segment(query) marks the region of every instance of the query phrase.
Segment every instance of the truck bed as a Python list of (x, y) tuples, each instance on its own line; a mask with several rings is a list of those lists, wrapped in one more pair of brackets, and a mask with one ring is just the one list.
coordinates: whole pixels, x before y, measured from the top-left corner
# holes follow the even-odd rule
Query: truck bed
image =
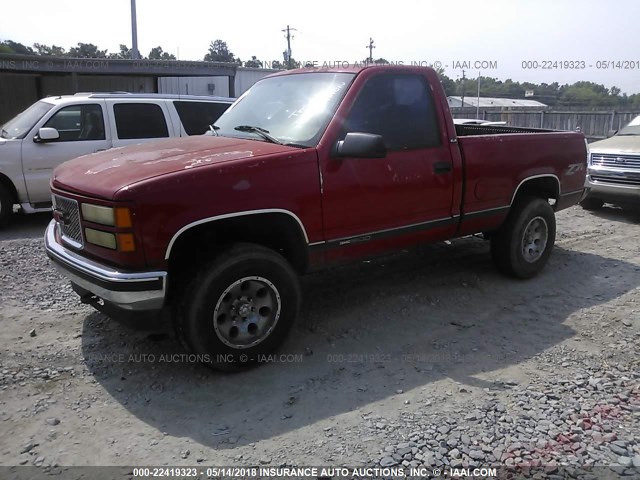
[(491, 135), (518, 133), (545, 133), (556, 132), (556, 130), (532, 128), (519, 127), (495, 125), (482, 125), (460, 124), (455, 126), (457, 136), (461, 137), (468, 136)]

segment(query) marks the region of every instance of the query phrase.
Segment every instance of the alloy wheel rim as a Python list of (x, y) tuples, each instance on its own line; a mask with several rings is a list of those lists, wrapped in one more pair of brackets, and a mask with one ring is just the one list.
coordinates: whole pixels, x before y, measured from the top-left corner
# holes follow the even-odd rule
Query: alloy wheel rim
[(540, 259), (545, 251), (548, 239), (548, 226), (546, 221), (543, 217), (537, 216), (529, 221), (524, 230), (521, 243), (523, 259), (527, 262), (532, 263)]
[(281, 311), (281, 297), (275, 285), (265, 278), (258, 276), (252, 276), (239, 279), (227, 287), (217, 301), (213, 316), (213, 324), (216, 335), (226, 345), (236, 349), (244, 349), (252, 347), (264, 341), (274, 329), (279, 319)]

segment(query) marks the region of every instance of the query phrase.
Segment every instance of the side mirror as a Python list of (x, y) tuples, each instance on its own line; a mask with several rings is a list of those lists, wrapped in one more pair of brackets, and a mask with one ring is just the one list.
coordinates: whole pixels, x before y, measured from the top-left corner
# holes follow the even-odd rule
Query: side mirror
[(617, 130), (609, 130), (607, 133), (607, 138), (610, 138), (617, 134)]
[(58, 131), (54, 128), (50, 128), (40, 128), (37, 135), (34, 137), (33, 141), (36, 143), (43, 143), (58, 140), (60, 136)]
[(382, 158), (386, 156), (386, 148), (382, 136), (368, 133), (347, 133), (345, 139), (337, 143), (336, 148), (336, 152), (337, 156), (342, 157), (373, 158)]

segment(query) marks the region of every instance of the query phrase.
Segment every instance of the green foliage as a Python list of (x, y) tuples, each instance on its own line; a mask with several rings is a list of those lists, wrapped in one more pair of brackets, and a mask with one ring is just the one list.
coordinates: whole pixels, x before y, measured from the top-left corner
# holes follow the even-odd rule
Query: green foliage
[[(580, 81), (570, 85), (561, 85), (557, 82), (537, 84), (526, 82), (518, 82), (508, 79), (503, 81), (495, 78), (480, 76), (480, 97), (487, 97), (529, 99), (536, 100), (550, 106), (584, 108), (608, 108), (615, 107), (620, 108), (636, 106), (640, 96), (636, 94), (629, 96), (621, 95), (621, 90), (614, 86), (609, 89), (603, 85), (587, 81)], [(477, 95), (478, 78), (466, 78), (463, 84), (461, 77), (453, 81), (443, 73), (439, 72), (446, 94), (458, 96), (464, 95), (473, 97)], [(533, 91), (533, 96), (525, 97), (526, 91)]]
[(204, 61), (222, 62), (231, 63), (237, 63), (237, 60), (234, 55), (229, 49), (226, 42), (222, 41), (220, 38), (210, 43), (208, 53), (204, 57)]
[(251, 56), (251, 60), (244, 62), (244, 66), (246, 67), (253, 68), (262, 68), (263, 66), (263, 62), (259, 60), (256, 56)]
[(6, 40), (1, 42), (0, 43), (0, 47), (2, 47), (2, 53), (7, 53), (29, 55), (35, 55), (36, 53), (32, 48), (11, 40)]
[(66, 56), (67, 54), (66, 50), (62, 47), (54, 45), (50, 46), (44, 44), (34, 43), (33, 46), (36, 54), (41, 55), (51, 56), (62, 57)]
[(107, 58), (107, 50), (99, 50), (97, 46), (93, 44), (89, 43), (83, 43), (79, 42), (76, 47), (70, 48), (69, 53), (69, 57), (80, 58)]
[(110, 53), (107, 58), (116, 59), (131, 59), (132, 57), (132, 49), (129, 49), (126, 45), (122, 44), (120, 44), (120, 52), (118, 53)]
[(152, 48), (148, 56), (149, 59), (158, 60), (176, 60), (176, 56), (167, 52), (164, 52), (161, 46), (157, 46), (157, 47)]

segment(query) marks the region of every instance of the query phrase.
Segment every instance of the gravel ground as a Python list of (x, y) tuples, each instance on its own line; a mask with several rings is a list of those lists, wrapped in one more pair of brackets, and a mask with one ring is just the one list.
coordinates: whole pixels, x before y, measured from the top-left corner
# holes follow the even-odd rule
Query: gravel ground
[[(308, 276), (303, 281), (304, 306), (299, 320), (282, 351), (259, 368), (233, 375), (215, 373), (191, 360), (155, 318), (155, 332), (141, 331), (135, 319), (120, 324), (80, 304), (65, 280), (54, 271), (43, 252), (41, 237), (47, 216), (23, 217), (0, 237), (0, 465), (37, 465), (45, 470), (66, 465), (304, 465), (454, 468), (482, 466), (544, 467), (544, 476), (640, 478), (640, 253), (638, 229), (640, 213), (609, 207), (594, 214), (575, 208), (559, 213), (557, 247), (544, 273), (529, 281), (515, 281), (496, 274), (488, 256), (488, 243), (473, 237), (433, 246), (416, 255), (409, 254)], [(600, 467), (599, 473), (578, 474), (581, 467)]]

